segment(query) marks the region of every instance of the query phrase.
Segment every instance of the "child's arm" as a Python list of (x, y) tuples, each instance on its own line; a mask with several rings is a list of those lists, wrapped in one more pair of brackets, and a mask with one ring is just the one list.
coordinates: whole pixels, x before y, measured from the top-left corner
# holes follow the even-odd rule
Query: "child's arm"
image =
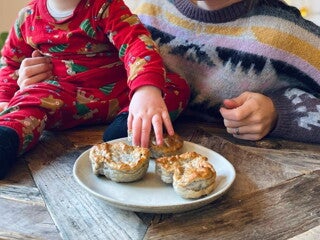
[(158, 145), (163, 142), (163, 125), (169, 134), (174, 134), (173, 128), (171, 122), (162, 94), (165, 84), (165, 71), (162, 59), (160, 56), (156, 45), (151, 38), (150, 34), (147, 30), (141, 23), (137, 16), (132, 14), (122, 1), (115, 1), (110, 4), (108, 11), (108, 18), (105, 25), (107, 34), (111, 42), (118, 48), (120, 58), (123, 62), (127, 71), (131, 102), (129, 108), (129, 114), (128, 129), (132, 130), (133, 144), (148, 147), (150, 132), (153, 126)]
[(26, 9), (21, 10), (17, 19), (14, 25), (11, 29), (7, 40), (1, 52), (2, 55), (0, 67), (0, 82), (1, 86), (0, 93), (0, 102), (9, 102), (13, 95), (19, 88), (17, 83), (18, 75), (18, 71), (20, 67), (21, 63), (26, 57), (30, 57), (33, 50), (35, 50), (31, 46), (27, 44), (26, 40), (23, 36), (23, 29), (26, 13)]
[(119, 51), (119, 57), (124, 62), (128, 75), (128, 85), (131, 91), (130, 96), (134, 93), (136, 89), (142, 86), (149, 85), (155, 86), (162, 90), (165, 84), (165, 72), (162, 59), (158, 52), (158, 49), (156, 45), (153, 41), (149, 32), (142, 24), (137, 16), (132, 14), (127, 6), (124, 5), (123, 1), (114, 1), (109, 5), (108, 16), (105, 25), (105, 31), (109, 39)]

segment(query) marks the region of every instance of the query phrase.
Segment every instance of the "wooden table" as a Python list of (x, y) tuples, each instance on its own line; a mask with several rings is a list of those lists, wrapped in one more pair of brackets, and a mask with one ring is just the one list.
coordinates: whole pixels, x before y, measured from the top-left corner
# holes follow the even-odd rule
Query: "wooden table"
[(6, 179), (0, 182), (0, 239), (74, 239), (78, 240), (109, 239), (179, 239), (238, 239), (277, 239), (320, 239), (320, 146), (272, 139), (255, 142), (249, 142), (238, 140), (227, 134), (223, 128), (200, 124), (191, 123), (181, 120), (176, 123), (176, 131), (186, 140), (200, 144), (221, 154), (233, 164), (237, 174), (235, 182), (227, 193), (213, 203), (192, 211), (174, 214), (161, 214), (137, 213), (114, 208), (86, 192), (74, 179), (72, 173), (74, 162), (81, 153), (95, 143), (100, 142), (104, 127), (100, 126), (81, 128), (59, 133), (46, 132), (37, 148), (21, 158), (18, 165)]

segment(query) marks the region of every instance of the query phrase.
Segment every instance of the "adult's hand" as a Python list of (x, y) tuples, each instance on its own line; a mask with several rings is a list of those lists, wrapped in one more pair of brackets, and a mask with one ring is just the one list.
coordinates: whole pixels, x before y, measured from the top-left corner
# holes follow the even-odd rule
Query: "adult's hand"
[(38, 50), (35, 50), (32, 54), (32, 58), (25, 58), (22, 62), (19, 71), (19, 77), (17, 81), (18, 86), (19, 85), (20, 89), (24, 89), (27, 86), (40, 82), (49, 78), (52, 76), (52, 66), (50, 58), (42, 55), (41, 54)]
[(262, 94), (250, 92), (244, 92), (239, 96), (232, 99), (228, 99), (224, 100), (223, 105), (220, 110), (221, 115), (224, 119), (224, 124), (227, 129), (227, 132), (231, 134), (235, 137), (240, 139), (251, 140), (259, 140), (266, 136), (274, 127), (276, 123), (277, 119), (277, 114), (272, 100), (268, 97)]

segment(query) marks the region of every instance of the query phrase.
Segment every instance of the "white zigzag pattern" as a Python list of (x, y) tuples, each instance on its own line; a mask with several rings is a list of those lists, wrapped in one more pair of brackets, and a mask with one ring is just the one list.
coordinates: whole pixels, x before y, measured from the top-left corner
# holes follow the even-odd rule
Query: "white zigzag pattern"
[[(298, 124), (301, 127), (310, 130), (312, 130), (312, 126), (320, 127), (320, 104), (316, 106), (317, 111), (315, 112), (308, 112), (307, 108), (308, 107), (304, 106), (297, 108), (298, 112), (304, 113), (307, 115), (305, 116), (300, 118)], [(302, 102), (301, 96), (307, 94), (307, 93), (302, 91), (298, 89), (292, 89), (287, 91), (286, 92), (285, 96), (292, 100), (290, 101), (295, 105), (296, 105)], [(308, 94), (308, 97), (312, 98), (316, 98), (312, 95)]]

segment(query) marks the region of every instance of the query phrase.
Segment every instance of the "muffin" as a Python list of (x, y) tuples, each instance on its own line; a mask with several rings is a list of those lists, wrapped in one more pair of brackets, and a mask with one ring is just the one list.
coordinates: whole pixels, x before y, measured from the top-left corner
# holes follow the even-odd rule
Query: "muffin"
[[(163, 133), (163, 144), (157, 146), (155, 134), (153, 132), (150, 137), (149, 145), (149, 149), (151, 153), (151, 158), (155, 159), (161, 157), (165, 157), (172, 156), (178, 154), (182, 147), (183, 147), (184, 141), (180, 135), (176, 134), (172, 135), (172, 136), (167, 133)], [(132, 134), (129, 130), (128, 135), (128, 142), (132, 144)]]
[(147, 171), (149, 165), (150, 153), (150, 149), (135, 146), (131, 146), (123, 142), (119, 142), (111, 143), (104, 142), (99, 144), (94, 145), (90, 150), (89, 156), (94, 174), (98, 175), (102, 175), (111, 180), (117, 182), (131, 182), (139, 180), (144, 177)]
[(163, 157), (155, 159), (156, 165), (156, 172), (160, 177), (163, 182), (168, 183), (172, 183), (174, 189), (177, 194), (184, 198), (191, 199), (199, 198), (209, 194), (214, 190), (215, 186), (216, 176), (216, 172), (214, 168), (207, 158), (198, 153), (194, 152), (187, 152), (182, 154), (169, 157)]

